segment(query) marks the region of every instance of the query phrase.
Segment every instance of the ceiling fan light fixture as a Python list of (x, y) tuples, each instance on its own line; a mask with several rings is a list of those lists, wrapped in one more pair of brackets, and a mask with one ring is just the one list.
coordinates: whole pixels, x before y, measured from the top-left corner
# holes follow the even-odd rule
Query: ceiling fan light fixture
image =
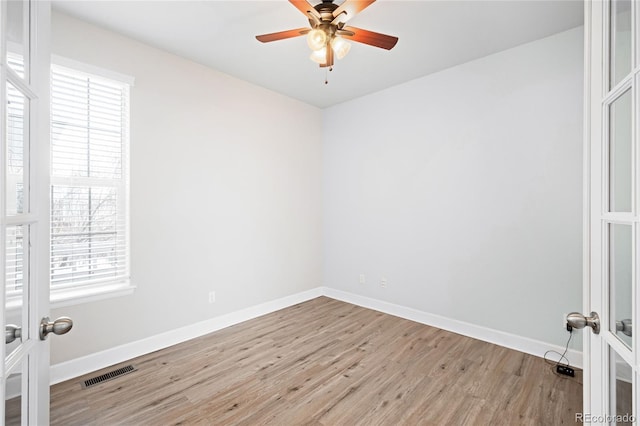
[(321, 49), (326, 46), (327, 40), (327, 35), (323, 30), (319, 29), (313, 29), (308, 33), (307, 38), (307, 42), (309, 47), (314, 51)]
[(352, 45), (341, 37), (334, 37), (331, 41), (331, 46), (334, 51), (337, 58), (340, 59), (344, 58), (348, 53)]
[(335, 60), (344, 58), (350, 50), (351, 45), (347, 40), (364, 44), (383, 49), (390, 50), (399, 42), (397, 37), (345, 25), (347, 21), (376, 1), (377, 0), (312, 0), (289, 0), (289, 2), (305, 16), (311, 28), (306, 27), (255, 36), (258, 41), (265, 43), (306, 35), (308, 45), (312, 51), (310, 59), (328, 71), (332, 70)]
[(313, 62), (320, 64), (325, 64), (326, 60), (326, 47), (317, 50), (315, 50), (311, 53), (310, 58)]

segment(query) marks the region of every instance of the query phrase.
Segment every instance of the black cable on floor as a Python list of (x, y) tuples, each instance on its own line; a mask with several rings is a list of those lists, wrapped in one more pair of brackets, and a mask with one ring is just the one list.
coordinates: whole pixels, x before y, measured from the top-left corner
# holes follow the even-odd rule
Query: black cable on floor
[[(569, 337), (565, 346), (565, 351), (561, 354), (554, 350), (550, 350), (546, 351), (543, 357), (545, 361), (549, 364), (553, 364), (555, 369), (559, 365), (563, 365), (569, 367), (570, 365), (568, 358), (566, 356), (568, 349), (569, 344), (572, 338), (573, 332), (572, 328), (569, 332)], [(553, 361), (548, 359), (546, 355), (552, 353), (559, 355), (560, 357), (558, 361), (554, 363)], [(566, 364), (562, 364), (563, 358), (566, 362)]]
[[(570, 379), (582, 385), (582, 382), (570, 376), (564, 375), (559, 374), (556, 369), (560, 364), (566, 367), (570, 367), (570, 363), (568, 358), (566, 356), (570, 342), (572, 338), (573, 334), (573, 330), (571, 327), (569, 330), (569, 337), (566, 343), (565, 348), (562, 354), (554, 350), (549, 350), (544, 353), (543, 357), (545, 362), (552, 365), (551, 370), (555, 375), (564, 379)], [(559, 355), (558, 361), (554, 361), (547, 358), (547, 355), (551, 353)], [(561, 362), (565, 359), (565, 363)]]

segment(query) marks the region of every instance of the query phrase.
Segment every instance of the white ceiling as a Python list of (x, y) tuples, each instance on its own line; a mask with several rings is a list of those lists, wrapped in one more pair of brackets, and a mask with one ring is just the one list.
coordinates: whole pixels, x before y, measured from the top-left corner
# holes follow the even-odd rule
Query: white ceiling
[[(319, 107), (325, 107), (367, 94), (499, 51), (581, 25), (584, 21), (582, 0), (417, 1), (379, 0), (349, 21), (349, 25), (397, 36), (400, 41), (391, 52), (354, 42), (347, 57), (337, 63), (328, 75), (329, 84), (324, 85), (325, 71), (308, 59), (310, 52), (303, 37), (262, 44), (255, 39), (255, 35), (309, 26), (308, 21), (299, 11), (285, 0), (273, 1), (196, 1), (186, 0), (164, 1), (83, 1), (53, 0), (54, 9), (87, 21), (208, 66), (223, 72)], [(320, 2), (311, 0), (312, 5)]]

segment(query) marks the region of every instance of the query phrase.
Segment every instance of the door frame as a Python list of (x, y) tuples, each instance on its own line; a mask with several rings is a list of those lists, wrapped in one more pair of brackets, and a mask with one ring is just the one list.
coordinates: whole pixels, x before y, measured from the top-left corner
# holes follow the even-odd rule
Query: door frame
[[(605, 250), (610, 250), (604, 223), (621, 223), (631, 225), (632, 235), (632, 319), (634, 326), (638, 320), (638, 270), (638, 226), (640, 149), (638, 149), (638, 109), (640, 93), (640, 71), (636, 65), (638, 30), (640, 7), (631, 3), (631, 72), (610, 90), (610, 40), (609, 29), (611, 0), (585, 0), (584, 5), (584, 90), (583, 201), (583, 313), (596, 312), (600, 315), (601, 331), (599, 335), (586, 330), (583, 341), (583, 414), (597, 416), (611, 416), (611, 400), (610, 347), (631, 366), (633, 387), (633, 414), (637, 417), (638, 409), (637, 374), (640, 361), (638, 346), (640, 339), (634, 334), (631, 354), (621, 349), (623, 345), (611, 336), (609, 281), (608, 256)], [(629, 89), (632, 98), (631, 141), (631, 212), (610, 212), (608, 192), (610, 178), (607, 174), (610, 167), (606, 150), (610, 139), (608, 108)]]
[[(592, 26), (592, 18), (593, 0), (584, 0), (584, 94), (583, 107), (584, 111), (583, 136), (583, 303), (582, 312), (591, 312), (590, 266), (591, 256), (591, 235), (590, 231), (591, 223), (591, 141), (592, 122), (599, 123), (599, 119), (592, 120), (591, 66)], [(591, 366), (592, 358), (590, 352), (591, 334), (587, 332), (583, 334), (583, 413), (591, 413)]]
[[(31, 189), (33, 209), (38, 225), (34, 236), (36, 248), (33, 252), (33, 276), (38, 290), (33, 293), (30, 324), (35, 337), (39, 335), (41, 318), (49, 316), (50, 284), (50, 82), (51, 56), (51, 4), (49, 0), (31, 0), (32, 7), (36, 9), (32, 13), (31, 44), (33, 51), (31, 62), (34, 80), (33, 85), (39, 97), (36, 103), (32, 128), (35, 144), (31, 149)], [(31, 387), (29, 406), (29, 417), (35, 419), (37, 424), (49, 424), (50, 382), (50, 344), (48, 340), (37, 340), (36, 356), (30, 358), (30, 371), (35, 373)]]
[[(0, 155), (2, 182), (0, 190), (0, 224), (2, 229), (0, 233), (0, 275), (5, 284), (5, 227), (14, 223), (29, 226), (28, 255), (25, 259), (25, 276), (29, 277), (22, 291), (27, 294), (28, 312), (23, 325), (29, 328), (22, 333), (29, 338), (10, 357), (6, 357), (4, 346), (1, 351), (0, 382), (0, 393), (3, 397), (0, 407), (0, 423), (5, 419), (5, 388), (7, 359), (13, 364), (22, 364), (22, 395), (28, 394), (21, 402), (21, 424), (49, 424), (49, 343), (39, 339), (40, 319), (49, 314), (49, 238), (49, 163), (50, 55), (51, 6), (49, 0), (25, 0), (29, 13), (29, 26), (24, 38), (28, 48), (29, 66), (24, 83), (19, 84), (23, 92), (38, 95), (30, 98), (25, 129), (28, 157), (25, 169), (29, 176), (28, 181), (29, 211), (14, 220), (8, 220), (5, 213), (6, 181), (5, 135), (6, 115), (5, 107), (7, 74), (6, 57), (7, 42), (4, 30), (0, 34), (0, 116), (2, 149)], [(6, 325), (4, 283), (0, 288), (0, 321)], [(7, 3), (0, 4), (0, 28), (7, 29)]]

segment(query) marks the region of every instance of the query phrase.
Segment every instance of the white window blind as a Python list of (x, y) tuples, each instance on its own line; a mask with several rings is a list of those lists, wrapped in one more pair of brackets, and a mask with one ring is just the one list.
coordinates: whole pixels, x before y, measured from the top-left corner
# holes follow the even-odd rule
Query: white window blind
[(53, 64), (52, 68), (51, 103), (51, 290), (119, 283), (128, 284), (129, 272), (128, 140), (129, 112), (129, 84)]

